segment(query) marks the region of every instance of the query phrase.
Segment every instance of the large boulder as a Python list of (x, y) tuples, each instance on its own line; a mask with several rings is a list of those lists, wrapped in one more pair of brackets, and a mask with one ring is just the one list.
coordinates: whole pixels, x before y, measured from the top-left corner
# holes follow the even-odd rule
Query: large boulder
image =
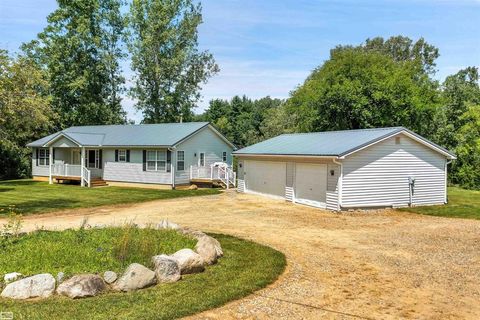
[(187, 274), (194, 273), (203, 272), (205, 268), (204, 267), (205, 262), (199, 254), (190, 249), (182, 249), (170, 256), (176, 260), (179, 266), (181, 274)]
[(67, 296), (73, 299), (78, 298), (90, 297), (95, 296), (100, 293), (106, 289), (106, 284), (100, 276), (93, 274), (84, 274), (80, 275), (76, 275), (60, 284), (57, 289), (57, 293), (61, 295)]
[(200, 231), (191, 229), (184, 227), (186, 228), (181, 228), (178, 230), (180, 233), (193, 238), (197, 239), (197, 240), (208, 235)]
[(39, 297), (44, 298), (51, 296), (55, 290), (55, 278), (50, 274), (40, 274), (25, 278), (8, 284), (2, 292), (1, 297), (16, 299), (26, 299)]
[(212, 237), (206, 235), (206, 236), (199, 238), (197, 243), (195, 247), (195, 251), (203, 258), (204, 262), (208, 264), (212, 264), (216, 263), (219, 257), (223, 256), (223, 251), (220, 244), (217, 240)]
[(140, 289), (154, 285), (156, 282), (156, 277), (154, 272), (142, 265), (137, 263), (132, 263), (127, 269), (123, 275), (117, 280), (113, 286), (113, 289), (119, 291), (126, 291), (124, 292)]
[(155, 271), (157, 282), (162, 283), (176, 282), (181, 279), (181, 275), (180, 268), (178, 264), (177, 260), (167, 255), (159, 255), (152, 257), (152, 261), (155, 267)]

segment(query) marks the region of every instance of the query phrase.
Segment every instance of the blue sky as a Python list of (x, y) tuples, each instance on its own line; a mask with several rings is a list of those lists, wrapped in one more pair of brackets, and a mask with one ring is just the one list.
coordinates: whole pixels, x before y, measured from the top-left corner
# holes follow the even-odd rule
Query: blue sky
[[(237, 94), (257, 98), (269, 95), (273, 97), (285, 98), (297, 85), (301, 84), (310, 71), (328, 58), (330, 49), (338, 44), (358, 44), (370, 37), (380, 36), (387, 37), (400, 34), (416, 39), (423, 36), (429, 42), (439, 47), (441, 56), (438, 60), (436, 77), (440, 80), (466, 66), (480, 66), (480, 0), (328, 0), (203, 0), (204, 24), (200, 27), (199, 36), (200, 47), (213, 53), (221, 69), (220, 73), (213, 78), (203, 87), (203, 97), (196, 112), (201, 112), (212, 98), (230, 98)], [(0, 47), (15, 52), (21, 43), (34, 38), (46, 25), (46, 16), (57, 7), (55, 0), (0, 0)], [(125, 98), (124, 105), (130, 118), (139, 121), (142, 116), (133, 109), (133, 101)], [(127, 77), (132, 76), (125, 63), (125, 73)]]

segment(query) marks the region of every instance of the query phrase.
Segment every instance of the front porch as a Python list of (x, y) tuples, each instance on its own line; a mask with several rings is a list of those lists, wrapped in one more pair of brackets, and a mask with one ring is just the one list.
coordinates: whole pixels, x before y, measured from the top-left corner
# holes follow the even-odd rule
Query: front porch
[(106, 184), (102, 178), (103, 174), (102, 163), (102, 149), (71, 148), (61, 148), (49, 147), (49, 183), (51, 184), (55, 181), (59, 182), (72, 181), (79, 182), (82, 187), (105, 186)]

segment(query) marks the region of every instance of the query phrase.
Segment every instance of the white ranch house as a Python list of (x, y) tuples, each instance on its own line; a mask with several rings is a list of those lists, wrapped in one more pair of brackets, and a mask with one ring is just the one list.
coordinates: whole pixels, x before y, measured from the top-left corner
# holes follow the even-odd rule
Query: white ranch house
[(55, 180), (78, 180), (82, 186), (121, 185), (165, 186), (169, 188), (185, 184), (216, 181), (228, 188), (235, 185), (236, 178), (232, 168), (232, 152), (236, 147), (230, 142), (211, 125), (205, 122), (179, 123), (136, 125), (111, 125), (71, 127), (28, 144), (32, 149), (32, 176), (37, 179), (48, 179), (51, 183)]
[(443, 204), (447, 202), (447, 163), (456, 158), (454, 154), (411, 131), (402, 127), (390, 128), (355, 130), (282, 135), (239, 150), (233, 153), (238, 159), (238, 191), (259, 194), (294, 202), (332, 210), (343, 210), (353, 208), (396, 207)]

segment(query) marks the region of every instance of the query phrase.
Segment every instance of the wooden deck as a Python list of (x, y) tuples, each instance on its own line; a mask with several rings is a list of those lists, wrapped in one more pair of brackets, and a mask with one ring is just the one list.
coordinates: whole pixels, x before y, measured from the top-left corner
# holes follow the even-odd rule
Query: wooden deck
[(80, 177), (72, 176), (52, 176), (52, 178), (58, 181), (80, 181), (81, 179)]

